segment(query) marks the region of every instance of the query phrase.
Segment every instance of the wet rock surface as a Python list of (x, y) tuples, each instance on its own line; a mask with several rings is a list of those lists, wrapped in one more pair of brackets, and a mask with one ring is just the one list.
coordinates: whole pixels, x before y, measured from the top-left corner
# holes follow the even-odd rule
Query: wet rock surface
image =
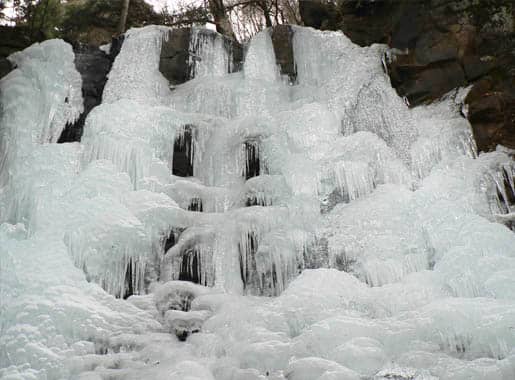
[(201, 286), (189, 282), (181, 281), (170, 281), (159, 286), (154, 295), (154, 300), (156, 308), (160, 314), (162, 323), (169, 332), (177, 336), (180, 341), (185, 341), (189, 335), (200, 332), (203, 324), (212, 314), (211, 310), (192, 308), (192, 302), (197, 298), (209, 293), (210, 290)]
[(387, 63), (388, 74), (399, 95), (405, 97), (411, 106), (431, 102), (457, 86), (474, 85), (466, 101), (469, 107), (468, 118), (472, 125), (478, 148), (482, 151), (491, 151), (499, 144), (515, 149), (514, 105), (515, 97), (515, 32), (513, 24), (515, 5), (511, 0), (459, 1), (428, 0), (415, 2), (390, 0), (376, 1), (345, 0), (336, 5), (324, 0), (300, 0), (300, 12), (305, 25), (328, 30), (341, 30), (354, 42), (362, 46), (374, 43), (386, 43), (393, 49)]
[(186, 82), (190, 77), (189, 70), (189, 44), (191, 29), (189, 28), (182, 28), (169, 33), (168, 38), (163, 41), (161, 51), (159, 66), (160, 72), (167, 78), (171, 85), (175, 85)]
[(290, 83), (296, 83), (297, 72), (294, 59), (292, 38), (294, 33), (290, 25), (278, 25), (271, 29), (271, 35), (276, 61), (280, 68), (281, 74), (289, 76)]
[[(191, 66), (191, 61), (197, 59), (197, 57), (192, 56), (190, 45), (192, 33), (192, 28), (179, 28), (169, 32), (167, 36), (162, 43), (159, 66), (159, 70), (168, 81), (172, 87), (180, 84), (192, 79)], [(294, 33), (290, 25), (278, 25), (271, 28), (270, 33), (272, 40), (276, 57), (277, 63), (280, 67), (281, 74), (288, 76), (291, 83), (295, 83), (297, 73), (293, 53), (293, 45), (292, 38)], [(224, 46), (226, 50), (231, 52), (232, 58), (232, 73), (241, 70), (244, 54), (244, 46), (227, 38), (224, 38)], [(208, 36), (212, 31), (206, 30), (197, 31)]]
[[(193, 31), (191, 28), (180, 28), (172, 30), (168, 33), (167, 37), (163, 39), (162, 43), (159, 66), (159, 70), (168, 81), (172, 87), (192, 79), (192, 76), (190, 64), (191, 60), (195, 58), (190, 50), (190, 42)], [(224, 46), (227, 51), (231, 51), (233, 60), (232, 65), (233, 71), (239, 71), (243, 61), (243, 47), (237, 42), (224, 38)], [(208, 30), (202, 30), (197, 33), (210, 34), (216, 34)]]
[(75, 65), (82, 78), (82, 91), (84, 106), (84, 110), (77, 121), (72, 124), (68, 124), (61, 134), (58, 142), (61, 143), (79, 141), (81, 139), (86, 118), (90, 111), (95, 107), (101, 103), (103, 90), (107, 80), (107, 76), (117, 55), (120, 51), (123, 41), (123, 37), (115, 38), (112, 41), (109, 53), (102, 51), (99, 47), (90, 45), (79, 44), (73, 45), (75, 56)]

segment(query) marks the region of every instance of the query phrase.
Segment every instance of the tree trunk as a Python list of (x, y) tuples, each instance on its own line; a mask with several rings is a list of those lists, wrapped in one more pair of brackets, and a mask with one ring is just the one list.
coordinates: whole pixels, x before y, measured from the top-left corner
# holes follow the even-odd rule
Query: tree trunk
[(273, 26), (271, 17), (270, 12), (268, 8), (264, 8), (263, 10), (266, 26), (268, 28)]
[(275, 0), (274, 4), (275, 10), (275, 24), (278, 25), (280, 24), (279, 19), (280, 12), (282, 12), (279, 5), (278, 0)]
[(35, 20), (36, 22), (37, 8), (31, 3), (33, 2), (29, 2), (26, 7), (25, 17), (26, 17), (28, 22), (30, 19), (29, 26), (29, 37), (32, 42), (34, 38)]
[(209, 0), (209, 7), (214, 19), (216, 27), (216, 31), (236, 41), (236, 39), (228, 13), (226, 13), (226, 10), (222, 0)]
[(126, 24), (129, 6), (130, 0), (122, 0), (122, 6), (121, 15), (118, 27), (118, 34), (122, 34), (125, 32), (126, 28)]
[(265, 23), (267, 28), (272, 26), (273, 25), (271, 17), (269, 5), (267, 2), (268, 1), (259, 1), (257, 4), (261, 9), (263, 13), (263, 15), (265, 19)]
[(43, 37), (48, 38), (45, 34), (45, 29), (46, 19), (48, 11), (49, 3), (50, 0), (46, 0), (45, 6), (44, 7), (43, 14), (41, 17), (39, 29), (39, 32)]

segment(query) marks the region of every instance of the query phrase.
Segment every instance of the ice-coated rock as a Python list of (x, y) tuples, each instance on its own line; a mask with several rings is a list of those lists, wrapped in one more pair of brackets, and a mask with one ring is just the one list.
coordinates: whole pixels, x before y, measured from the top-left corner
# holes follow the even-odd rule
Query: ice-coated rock
[(200, 331), (203, 323), (211, 314), (207, 311), (192, 311), (186, 312), (179, 310), (169, 310), (165, 312), (164, 318), (164, 322), (169, 328), (172, 333), (173, 333), (182, 341), (186, 340), (187, 336), (193, 333), (196, 333)]
[(309, 357), (292, 361), (289, 365), (285, 375), (287, 380), (310, 380), (315, 379), (319, 380), (324, 379), (357, 380), (361, 377), (355, 372), (332, 361), (318, 358)]

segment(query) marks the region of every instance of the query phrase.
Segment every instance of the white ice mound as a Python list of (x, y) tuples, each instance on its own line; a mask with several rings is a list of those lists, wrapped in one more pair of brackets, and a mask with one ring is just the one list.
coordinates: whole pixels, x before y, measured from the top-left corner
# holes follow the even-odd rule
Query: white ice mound
[[(59, 40), (49, 40), (39, 44), (35, 44), (21, 52), (14, 53), (9, 58), (16, 68), (0, 81), (0, 167), (0, 203), (0, 221), (29, 221), (31, 211), (26, 208), (34, 208), (34, 193), (44, 184), (44, 175), (37, 176), (43, 169), (53, 176), (53, 171), (61, 171), (55, 165), (65, 166), (67, 162), (46, 164), (46, 157), (52, 157), (52, 149), (40, 145), (56, 142), (67, 123), (75, 121), (82, 111), (81, 77), (75, 69), (73, 61), (74, 55), (71, 46)], [(65, 161), (74, 161), (73, 157), (66, 157)]]
[(125, 35), (122, 49), (115, 60), (103, 93), (103, 103), (113, 103), (120, 99), (131, 99), (143, 104), (150, 104), (155, 105), (164, 103), (169, 93), (169, 84), (159, 71), (159, 55), (163, 38), (168, 28), (156, 26), (149, 26), (138, 30), (129, 30)]
[(157, 287), (154, 292), (154, 301), (158, 310), (164, 315), (169, 310), (179, 310), (186, 311), (191, 308), (191, 302), (196, 298), (202, 295), (204, 295), (210, 292), (209, 288), (184, 281), (169, 281)]
[(328, 379), (351, 380), (357, 380), (361, 377), (355, 372), (332, 361), (313, 357), (309, 357), (294, 361), (290, 364), (286, 372), (286, 380), (311, 380), (315, 379), (317, 380)]
[(186, 312), (178, 310), (170, 310), (165, 313), (164, 320), (167, 327), (169, 327), (170, 331), (179, 337), (179, 339), (184, 340), (189, 334), (196, 333), (200, 331), (204, 322), (211, 314), (207, 311), (192, 311)]

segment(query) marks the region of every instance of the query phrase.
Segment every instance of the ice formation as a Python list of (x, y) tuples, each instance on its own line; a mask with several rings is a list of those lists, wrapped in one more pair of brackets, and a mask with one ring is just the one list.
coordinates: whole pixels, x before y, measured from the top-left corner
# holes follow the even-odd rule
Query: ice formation
[(477, 155), (469, 124), (459, 113), (467, 89), (457, 90), (436, 103), (411, 109), (397, 96), (381, 66), (386, 46), (358, 47), (342, 34), (293, 26), (293, 47), (298, 80), (293, 84), (277, 68), (269, 29), (251, 39), (241, 72), (232, 64), (231, 51), (217, 33), (193, 29), (190, 42), (190, 80), (171, 89), (158, 69), (161, 44), (174, 30), (150, 26), (129, 31), (110, 73), (101, 104), (88, 115), (81, 143), (55, 144), (63, 128), (81, 113), (80, 77), (74, 67), (71, 46), (56, 40), (40, 43), (10, 57), (17, 68), (0, 81), (0, 355), (0, 377), (7, 379), (215, 379), (219, 380), (440, 379), (515, 379), (515, 236), (512, 230), (515, 167), (509, 150), (500, 147), (494, 152)]

